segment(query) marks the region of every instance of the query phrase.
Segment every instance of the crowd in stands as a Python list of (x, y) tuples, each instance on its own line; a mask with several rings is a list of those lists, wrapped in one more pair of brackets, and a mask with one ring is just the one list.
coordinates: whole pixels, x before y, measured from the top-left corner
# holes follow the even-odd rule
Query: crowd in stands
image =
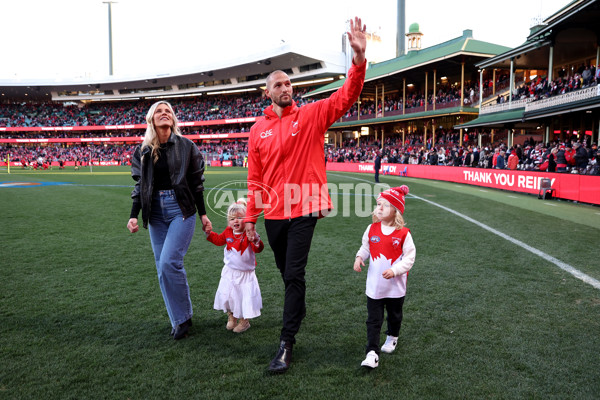
[(248, 152), (247, 141), (239, 140), (231, 140), (225, 143), (221, 142), (209, 143), (204, 142), (198, 145), (199, 148), (208, 162), (217, 161), (233, 160), (237, 166), (242, 165), (243, 160), (246, 158)]
[[(533, 101), (547, 98), (567, 93), (592, 86), (600, 85), (600, 69), (597, 70), (595, 66), (590, 66), (582, 65), (572, 74), (567, 74), (567, 70), (561, 69), (559, 72), (558, 77), (550, 82), (548, 82), (547, 76), (538, 76), (534, 79), (530, 80), (515, 88), (513, 92), (512, 100), (522, 100), (529, 99)], [(508, 101), (508, 95), (504, 96), (498, 96), (496, 102), (503, 103)]]
[(483, 82), (482, 89), (483, 99), (487, 98), (500, 91), (502, 91), (508, 87), (510, 83), (509, 74), (505, 73), (500, 73), (496, 78), (495, 86), (493, 80), (494, 79), (484, 79)]
[[(145, 134), (144, 130), (136, 129), (138, 130), (105, 130), (83, 131), (49, 131), (21, 132), (7, 131), (2, 133), (0, 137), (4, 139), (21, 139), (25, 138), (29, 139), (68, 138), (102, 138), (111, 137), (115, 138), (124, 137), (141, 137)], [(181, 131), (183, 135), (202, 134), (215, 134), (230, 133), (249, 132), (252, 123), (247, 124), (232, 124), (222, 125), (215, 127), (181, 127)]]
[[(397, 137), (385, 137), (383, 162), (395, 163), (466, 166), (485, 168), (503, 168), (565, 172), (594, 173), (598, 172), (597, 148), (588, 141), (579, 142), (530, 143), (526, 145), (509, 148), (502, 144), (480, 148), (474, 145), (477, 139), (474, 133), (465, 133), (464, 146), (459, 146), (459, 132), (439, 129), (435, 136), (436, 142), (421, 143), (423, 134), (406, 135), (404, 143)], [(131, 102), (91, 103), (81, 106), (58, 103), (0, 103), (0, 127), (127, 125), (145, 123), (146, 112), (155, 100)], [(127, 163), (136, 144), (120, 145), (111, 143), (104, 145), (84, 144), (78, 145), (56, 144), (18, 147), (7, 145), (0, 146), (0, 160), (5, 160), (9, 152), (12, 160), (30, 163), (34, 160), (87, 162), (91, 160)], [(259, 116), (271, 102), (260, 93), (229, 96), (204, 96), (192, 99), (169, 99), (181, 122), (215, 120)], [(593, 66), (582, 65), (570, 73), (562, 69), (551, 83), (543, 75), (518, 86), (513, 92), (513, 100), (526, 99), (537, 100), (600, 84), (600, 71)], [(131, 137), (144, 135), (144, 130), (55, 131), (25, 132), (2, 131), (1, 138)], [(371, 140), (358, 143), (347, 139), (340, 148), (328, 149), (327, 156), (329, 162), (371, 162), (382, 143)], [(432, 93), (411, 93), (406, 99), (406, 109), (418, 109), (428, 105), (460, 104), (461, 90), (459, 86), (447, 83), (437, 87), (435, 99)], [(204, 140), (198, 145), (209, 160), (241, 159), (248, 153), (246, 141), (212, 142)], [(361, 100), (360, 116), (386, 113), (402, 112), (402, 99), (393, 94), (377, 105), (371, 100)], [(251, 123), (221, 125), (206, 127), (182, 127), (182, 134), (211, 134), (249, 131)], [(464, 104), (475, 104), (479, 99), (479, 81), (466, 83), (463, 94)], [(508, 85), (508, 75), (498, 75), (495, 85), (489, 79), (483, 82), (484, 97), (491, 94), (493, 85), (497, 91)], [(302, 99), (303, 95), (314, 88), (295, 88), (294, 99), (300, 107), (315, 99)], [(359, 110), (357, 103), (346, 113), (345, 118), (357, 117)], [(497, 102), (507, 100), (499, 96)], [(519, 159), (515, 165), (515, 154)]]
[[(91, 161), (101, 162), (106, 161), (116, 162), (121, 165), (128, 165), (137, 144), (116, 145), (112, 144), (89, 144), (66, 145), (62, 144), (50, 144), (42, 146), (22, 146), (0, 145), (0, 161), (6, 161), (9, 154), (11, 162), (19, 162), (28, 167), (32, 167), (34, 162), (45, 163), (75, 162), (84, 165)], [(205, 141), (197, 145), (207, 160), (216, 160), (243, 159), (247, 154), (247, 142), (240, 140), (231, 140), (224, 142), (212, 143)]]
[[(28, 103), (0, 104), (0, 126), (13, 127), (27, 127), (96, 126), (140, 124), (145, 123), (145, 114), (154, 100), (145, 100), (136, 102), (92, 103), (82, 106), (50, 102), (44, 103)], [(181, 122), (202, 121), (262, 116), (262, 112), (271, 102), (260, 94), (245, 94), (233, 96), (208, 96), (191, 99), (174, 99), (170, 101), (178, 117)], [(438, 86), (435, 103), (439, 105), (460, 103), (461, 93), (459, 87), (449, 84)], [(402, 111), (402, 97), (393, 96), (385, 99), (385, 104), (378, 104), (377, 113), (398, 111)], [(426, 98), (423, 93), (412, 93), (406, 97), (406, 109), (414, 109), (424, 107)], [(464, 96), (465, 104), (475, 103), (478, 99), (478, 82), (466, 86)], [(294, 99), (299, 106), (312, 102), (314, 98), (302, 98), (311, 88), (295, 89)], [(360, 111), (361, 116), (375, 114), (375, 102), (371, 100), (362, 100)], [(345, 114), (346, 118), (358, 115), (358, 105), (356, 104)], [(427, 100), (427, 105), (433, 105), (434, 99), (433, 93), (429, 93)], [(112, 135), (128, 136), (128, 132), (124, 131)], [(56, 133), (55, 135), (68, 135), (68, 133)]]
[[(145, 114), (155, 99), (131, 102), (124, 101), (107, 103), (93, 102), (83, 105), (65, 104), (53, 102), (0, 104), (0, 126), (11, 127), (36, 127), (45, 126), (50, 127), (73, 126), (104, 126), (138, 124), (145, 124)], [(206, 96), (190, 99), (170, 99), (177, 116), (181, 122), (204, 121), (261, 116), (263, 109), (269, 105), (270, 101), (260, 93), (253, 94), (248, 93), (234, 96)], [(426, 98), (423, 92), (409, 93), (406, 98), (406, 112), (423, 110), (426, 101), (429, 107), (435, 103), (438, 107), (460, 105), (461, 87), (448, 83), (437, 86), (435, 100), (432, 92)], [(377, 111), (373, 100), (362, 100), (360, 108), (360, 116), (366, 116), (384, 113), (398, 113), (402, 111), (402, 96), (396, 95), (385, 97), (384, 104), (377, 104)], [(466, 83), (464, 91), (464, 104), (476, 104), (479, 99), (479, 83), (475, 81)], [(294, 99), (299, 107), (317, 99), (301, 97), (314, 88), (295, 88)], [(359, 107), (355, 103), (343, 118), (357, 117)], [(125, 136), (138, 135), (134, 132), (121, 131), (110, 135)], [(492, 86), (489, 80), (484, 82), (484, 94)], [(497, 88), (501, 85), (505, 76), (500, 76), (497, 81)], [(61, 135), (68, 136), (70, 133), (57, 133), (53, 136)]]
[[(433, 145), (420, 143), (418, 135), (409, 135), (403, 144), (400, 138), (386, 139), (383, 152), (381, 152), (381, 142), (373, 140), (357, 143), (353, 140), (345, 141), (342, 147), (327, 149), (327, 162), (373, 162), (377, 154), (381, 155), (383, 163), (434, 165), (538, 171), (574, 173), (600, 175), (600, 153), (597, 148), (597, 144), (585, 140), (581, 142), (576, 140), (556, 141), (549, 143), (536, 143), (532, 140), (524, 144), (508, 147), (502, 143), (481, 148), (473, 144), (459, 145), (456, 141), (456, 135), (450, 132), (441, 134), (441, 138)], [(475, 141), (466, 141), (467, 144)]]
[[(436, 86), (436, 95), (434, 99), (433, 93), (428, 93), (427, 100), (428, 109), (431, 110), (435, 101), (436, 107), (442, 107), (446, 106), (450, 107), (459, 106), (461, 101), (461, 92), (460, 85), (456, 85), (446, 82)], [(362, 100), (360, 106), (360, 116), (383, 115), (393, 115), (402, 111), (402, 96), (395, 94), (391, 96), (385, 96), (383, 104), (377, 103), (377, 113), (375, 107), (375, 101), (371, 100)], [(492, 95), (493, 90), (498, 91), (505, 89), (509, 83), (509, 79), (508, 74), (499, 74), (494, 85), (492, 79), (483, 80), (483, 99)], [(411, 93), (409, 90), (406, 100), (405, 112), (416, 112), (424, 110), (425, 102), (425, 96), (424, 92)], [(475, 106), (479, 101), (479, 81), (474, 81), (470, 82), (465, 82), (465, 88), (462, 96), (464, 104)], [(358, 111), (359, 107), (355, 103), (345, 115), (345, 118), (350, 118), (358, 116)]]
[[(116, 125), (144, 124), (147, 110), (155, 100), (145, 100), (133, 102), (92, 102), (85, 105), (67, 105), (53, 102), (0, 104), (0, 126), (11, 127), (107, 126)], [(271, 102), (259, 92), (232, 96), (203, 96), (191, 99), (170, 99), (180, 122), (204, 121), (261, 116), (263, 110)], [(600, 82), (600, 72), (593, 66), (583, 65), (571, 74), (561, 69), (557, 78), (550, 83), (545, 76), (539, 76), (532, 80), (524, 83), (513, 90), (513, 100), (526, 99), (541, 99), (565, 93), (594, 85)], [(460, 105), (461, 87), (453, 84), (445, 83), (437, 86), (435, 98), (431, 92), (426, 96), (423, 92), (410, 92), (406, 97), (405, 112), (418, 111), (423, 110), (426, 103), (430, 108), (435, 103), (439, 107)], [(376, 105), (373, 99), (362, 99), (360, 106), (356, 103), (349, 109), (343, 118), (355, 118), (359, 116), (392, 115), (402, 112), (402, 97), (398, 93), (385, 97), (384, 102)], [(479, 100), (479, 81), (472, 81), (465, 84), (463, 95), (465, 105), (476, 104)], [(316, 99), (311, 98), (305, 99), (301, 97), (313, 88), (296, 88), (294, 98), (299, 107)], [(86, 133), (84, 137), (98, 135), (121, 136), (134, 136), (140, 134), (134, 131), (104, 132), (97, 131)], [(495, 87), (497, 91), (507, 85), (508, 77), (504, 74), (498, 76)], [(483, 97), (491, 96), (492, 86), (491, 80), (483, 80)], [(69, 133), (54, 132), (56, 133), (34, 133), (40, 137), (50, 135), (67, 137)], [(497, 103), (507, 102), (509, 96), (498, 96)], [(211, 133), (218, 133), (230, 127), (216, 130), (206, 129)], [(248, 126), (238, 126), (239, 131), (248, 130)], [(19, 137), (13, 132), (11, 137)]]
[[(153, 102), (149, 101), (141, 101), (136, 103), (126, 103), (122, 102), (105, 104), (94, 103), (81, 107), (74, 105), (65, 105), (54, 103), (0, 104), (0, 125), (8, 127), (30, 127), (49, 126), (53, 127), (68, 126), (92, 126), (144, 124), (147, 111)], [(228, 101), (215, 97), (192, 100), (177, 100), (172, 102), (180, 122), (214, 120), (219, 119), (245, 117), (261, 115), (262, 111), (262, 104), (260, 95), (253, 98), (247, 97), (243, 104), (237, 104), (233, 97)]]
[[(581, 142), (576, 140), (556, 141), (549, 143), (536, 143), (532, 140), (509, 148), (503, 143), (493, 146), (477, 147), (475, 138), (465, 137), (464, 145), (459, 145), (457, 133), (440, 130), (437, 135), (435, 145), (430, 142), (423, 144), (421, 135), (407, 135), (403, 144), (399, 137), (385, 139), (383, 152), (381, 152), (381, 140), (362, 140), (359, 144), (354, 140), (345, 140), (340, 148), (326, 148), (326, 157), (328, 162), (373, 162), (375, 157), (379, 153), (384, 163), (435, 165), (555, 172), (566, 172), (599, 175), (600, 157), (596, 144), (585, 140)], [(74, 145), (50, 144), (45, 146), (0, 146), (0, 160), (5, 161), (9, 153), (12, 162), (21, 162), (26, 167), (31, 167), (34, 162), (67, 162), (72, 161), (86, 165), (90, 161), (112, 161), (126, 166), (137, 145), (88, 144)], [(247, 142), (243, 140), (231, 140), (226, 142), (202, 142), (197, 145), (208, 161), (235, 160), (239, 166), (248, 153)]]
[[(361, 100), (360, 107), (360, 116), (387, 115), (392, 115), (396, 114), (402, 110), (402, 99), (401, 95), (393, 94), (395, 95), (385, 97), (383, 104), (378, 102), (376, 111), (376, 105), (374, 100)], [(460, 105), (461, 95), (460, 87), (452, 84), (447, 83), (436, 87), (435, 105), (440, 106), (456, 106)], [(424, 92), (413, 93), (409, 93), (406, 97), (406, 112), (423, 110), (426, 102), (429, 110), (434, 105), (434, 98), (433, 93), (429, 93), (426, 100)], [(478, 82), (475, 82), (466, 84), (464, 92), (464, 103), (468, 105), (477, 103), (479, 99), (479, 93)], [(359, 108), (358, 104), (354, 104), (345, 115), (344, 118), (351, 118), (359, 115)]]
[[(104, 103), (92, 102), (84, 106), (72, 105), (66, 105), (54, 102), (38, 103), (14, 103), (10, 104), (0, 103), (0, 126), (11, 127), (36, 127), (45, 126), (49, 127), (72, 126), (94, 126), (144, 124), (147, 111), (156, 100), (146, 100), (131, 102), (116, 102)], [(271, 102), (261, 93), (230, 96), (204, 96), (192, 99), (169, 99), (180, 122), (204, 121), (235, 118), (240, 118), (261, 116), (263, 111)], [(294, 99), (299, 106), (306, 104), (309, 100), (301, 98), (312, 88), (301, 88), (295, 90)]]
[(86, 144), (88, 145), (66, 146), (49, 145), (47, 146), (0, 146), (0, 160), (5, 161), (10, 153), (10, 162), (18, 162), (22, 163), (24, 167), (31, 167), (36, 162), (39, 164), (57, 162), (74, 162), (86, 165), (90, 160), (99, 161), (114, 161), (124, 165), (127, 164), (135, 149), (136, 145), (100, 145)]

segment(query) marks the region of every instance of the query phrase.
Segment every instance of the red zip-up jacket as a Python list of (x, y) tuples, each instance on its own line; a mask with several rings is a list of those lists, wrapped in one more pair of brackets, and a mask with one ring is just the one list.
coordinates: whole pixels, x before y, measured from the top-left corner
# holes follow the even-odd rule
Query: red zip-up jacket
[(265, 117), (253, 125), (250, 132), (248, 149), (248, 201), (245, 222), (255, 222), (263, 210), (266, 219), (283, 220), (307, 215), (324, 216), (333, 206), (327, 190), (324, 149), (324, 135), (329, 127), (345, 113), (359, 97), (364, 83), (366, 68), (366, 60), (361, 66), (352, 65), (343, 86), (328, 98), (299, 107), (295, 103), (285, 108), (281, 119), (273, 110), (272, 104), (264, 110)]

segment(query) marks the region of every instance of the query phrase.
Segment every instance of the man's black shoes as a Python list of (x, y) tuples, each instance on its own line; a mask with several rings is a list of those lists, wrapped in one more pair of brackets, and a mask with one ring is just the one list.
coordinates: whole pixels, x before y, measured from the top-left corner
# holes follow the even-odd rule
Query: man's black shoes
[(269, 366), (269, 371), (272, 373), (283, 373), (287, 371), (290, 365), (292, 357), (292, 343), (283, 341), (281, 340), (277, 355), (275, 357), (271, 362)]

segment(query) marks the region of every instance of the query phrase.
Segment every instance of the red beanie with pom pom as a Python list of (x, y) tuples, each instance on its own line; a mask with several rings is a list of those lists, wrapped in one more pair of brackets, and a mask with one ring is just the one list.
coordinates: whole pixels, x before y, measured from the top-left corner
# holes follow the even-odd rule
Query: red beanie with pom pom
[(388, 189), (380, 193), (377, 200), (382, 199), (382, 198), (386, 200), (403, 214), (405, 209), (405, 195), (409, 193), (409, 188), (405, 185), (401, 185), (403, 186)]

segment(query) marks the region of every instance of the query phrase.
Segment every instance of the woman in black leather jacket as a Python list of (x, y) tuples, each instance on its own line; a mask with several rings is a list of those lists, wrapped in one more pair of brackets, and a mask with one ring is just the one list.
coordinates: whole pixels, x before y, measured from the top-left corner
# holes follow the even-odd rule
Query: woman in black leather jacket
[(186, 337), (192, 323), (191, 318), (193, 313), (186, 272), (183, 264), (183, 260), (193, 236), (196, 222), (195, 215), (197, 210), (202, 222), (202, 229), (206, 232), (212, 231), (212, 225), (206, 214), (203, 194), (204, 162), (200, 152), (194, 143), (181, 135), (173, 108), (168, 102), (160, 101), (151, 106), (146, 117), (147, 127), (144, 140), (135, 152), (132, 161), (132, 176), (136, 183), (132, 193), (133, 205), (127, 226), (131, 233), (139, 231), (138, 216), (141, 209), (144, 228), (149, 228), (152, 248), (154, 253), (159, 283), (172, 327), (171, 334), (175, 340)]

